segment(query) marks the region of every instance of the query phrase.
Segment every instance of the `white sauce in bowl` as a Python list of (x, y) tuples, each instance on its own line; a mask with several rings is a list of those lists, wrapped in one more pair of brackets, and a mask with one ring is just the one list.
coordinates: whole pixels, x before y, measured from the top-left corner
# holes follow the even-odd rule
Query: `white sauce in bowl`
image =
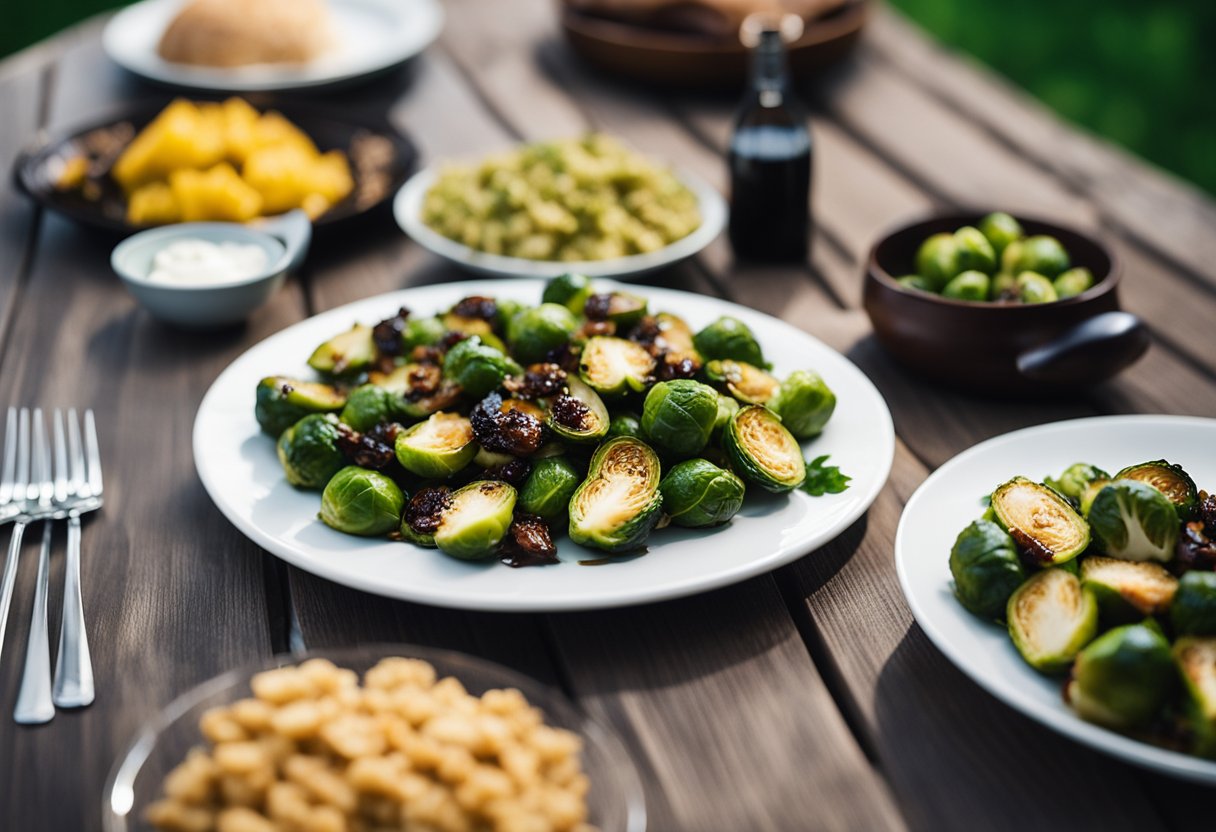
[(153, 282), (189, 286), (215, 286), (244, 280), (263, 274), (268, 264), (267, 252), (259, 245), (230, 242), (213, 243), (202, 239), (187, 238), (173, 241), (155, 254), (147, 280)]

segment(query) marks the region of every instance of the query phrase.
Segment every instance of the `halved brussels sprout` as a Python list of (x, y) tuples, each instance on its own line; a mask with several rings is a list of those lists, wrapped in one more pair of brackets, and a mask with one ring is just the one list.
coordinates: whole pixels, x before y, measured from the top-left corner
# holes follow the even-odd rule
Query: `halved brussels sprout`
[(328, 526), (344, 533), (363, 536), (383, 535), (398, 528), (405, 500), (404, 494), (392, 479), (378, 472), (354, 466), (348, 466), (338, 471), (328, 482), (323, 493), (319, 517)]
[(402, 340), (405, 355), (418, 346), (433, 346), (439, 343), (447, 333), (447, 328), (439, 317), (428, 317), (426, 318), (412, 318), (408, 319), (402, 332)]
[(549, 428), (558, 436), (573, 442), (596, 442), (608, 433), (610, 425), (609, 412), (598, 394), (576, 376), (571, 375), (566, 378), (567, 392), (556, 395), (550, 401), (544, 419)]
[(586, 299), (582, 313), (591, 321), (610, 321), (616, 325), (618, 331), (623, 332), (638, 323), (647, 313), (647, 300), (643, 297), (625, 292), (614, 291), (609, 293), (592, 294)]
[(493, 556), (512, 523), (517, 493), (512, 485), (499, 481), (477, 481), (464, 486), (451, 494), (449, 503), (442, 513), (438, 527), (434, 534), (434, 542), (440, 550), (453, 557), (465, 560), (476, 560)]
[(655, 367), (655, 359), (647, 350), (638, 344), (621, 338), (606, 336), (597, 336), (589, 339), (584, 346), (580, 358), (579, 372), (583, 380), (597, 393), (610, 396), (619, 395), (629, 391), (640, 392), (645, 389), (650, 375)]
[(280, 436), (284, 430), (311, 413), (339, 412), (346, 403), (346, 395), (330, 385), (321, 383), (300, 381), (280, 376), (262, 378), (257, 387), (256, 393), (255, 416), (263, 431), (275, 437)]
[(508, 453), (497, 451), (490, 451), (483, 447), (479, 447), (474, 457), (474, 463), (484, 469), (496, 469), (515, 461), (517, 457)]
[(806, 465), (799, 444), (774, 413), (761, 406), (749, 405), (739, 409), (727, 425), (723, 437), (724, 448), (733, 466), (746, 479), (759, 485), (766, 490), (777, 493), (787, 492), (801, 485), (806, 477)]
[(451, 490), (445, 485), (421, 487), (405, 504), (399, 532), (403, 540), (428, 548), (437, 548), (434, 538), (434, 532), (438, 529), (443, 513), (451, 503)]
[(1109, 474), (1099, 468), (1088, 463), (1077, 462), (1067, 468), (1056, 477), (1045, 477), (1042, 482), (1070, 500), (1075, 505), (1079, 505), (1086, 490), (1092, 482), (1101, 479), (1109, 479)]
[(1194, 514), (1199, 502), (1197, 487), (1192, 479), (1180, 465), (1170, 463), (1164, 460), (1156, 460), (1124, 468), (1115, 475), (1116, 480), (1134, 480), (1148, 484), (1164, 494), (1175, 506), (1178, 516), (1183, 520), (1189, 520)]
[(653, 442), (675, 457), (687, 457), (698, 453), (708, 442), (719, 412), (719, 394), (712, 387), (693, 380), (681, 379), (656, 383), (648, 393), (644, 402), (641, 423), (643, 433)]
[(1022, 238), (1024, 231), (1016, 219), (1007, 213), (999, 212), (994, 212), (981, 219), (977, 226), (979, 230), (989, 242), (998, 258), (1009, 244)]
[(1109, 478), (1100, 476), (1096, 478), (1087, 485), (1081, 497), (1079, 507), (1080, 512), (1087, 520), (1094, 500), (1099, 492), (1112, 481)]
[(1176, 635), (1216, 636), (1216, 572), (1192, 570), (1186, 573), (1178, 582), (1177, 590), (1170, 609), (1170, 618)]
[(1049, 279), (1054, 278), (1070, 268), (1070, 260), (1066, 251), (1056, 238), (1045, 235), (1030, 236), (1021, 241), (1016, 261), (1010, 271), (1019, 272), (1029, 271), (1042, 275)]
[(1086, 291), (1094, 285), (1094, 277), (1089, 269), (1082, 267), (1066, 270), (1053, 280), (1053, 286), (1059, 299), (1063, 299), (1079, 295)]
[(1080, 577), (1084, 586), (1092, 592), (1099, 605), (1103, 621), (1115, 623), (1126, 623), (1164, 612), (1169, 609), (1179, 586), (1178, 580), (1158, 564), (1123, 560), (1099, 556), (1091, 556), (1081, 560)]
[(981, 271), (970, 269), (959, 274), (950, 280), (942, 290), (942, 296), (953, 299), (972, 301), (986, 301), (989, 295), (991, 282), (989, 276)]
[(658, 487), (660, 479), (660, 462), (653, 450), (642, 441), (628, 437), (617, 437), (605, 441), (592, 456), (588, 475), (572, 496), (569, 505), (569, 535), (575, 543), (614, 552), (635, 549), (643, 545), (660, 517), (662, 497)]
[(958, 244), (953, 234), (942, 232), (930, 236), (921, 245), (917, 252), (915, 261), (916, 271), (928, 284), (931, 291), (940, 292), (944, 287), (960, 270)]
[(1019, 300), (1023, 303), (1031, 304), (1055, 302), (1058, 298), (1050, 279), (1039, 273), (1028, 271), (1018, 272), (1015, 282)]
[(1099, 637), (1079, 652), (1065, 693), (1066, 699), (1083, 719), (1118, 729), (1128, 729), (1146, 725), (1159, 715), (1176, 686), (1177, 674), (1169, 643), (1155, 627), (1142, 624), (1130, 624), (1113, 629)]
[(776, 393), (781, 384), (772, 375), (748, 363), (728, 359), (709, 361), (705, 367), (706, 377), (713, 382), (723, 384), (732, 395), (741, 402), (747, 404), (766, 404)]
[(691, 459), (679, 463), (670, 469), (659, 484), (664, 512), (676, 526), (695, 528), (719, 525), (730, 520), (741, 508), (745, 493), (745, 484), (738, 476), (704, 459)]
[(644, 438), (639, 417), (631, 413), (620, 413), (611, 417), (607, 434), (608, 437), (624, 436), (636, 438)]
[(1186, 694), (1186, 710), (1193, 737), (1193, 752), (1201, 756), (1216, 758), (1216, 638), (1187, 636), (1177, 639), (1172, 651), (1181, 673)]
[(958, 253), (958, 268), (961, 274), (970, 271), (977, 271), (986, 275), (992, 274), (996, 269), (996, 254), (992, 245), (981, 231), (968, 225), (957, 229), (954, 235)]
[(836, 396), (819, 374), (808, 370), (800, 370), (794, 372), (783, 381), (774, 396), (767, 401), (767, 406), (777, 414), (791, 434), (800, 440), (808, 440), (821, 434), (833, 414), (836, 406)]
[(718, 410), (711, 436), (711, 442), (719, 442), (726, 427), (740, 408), (738, 400), (731, 396), (718, 393)]
[(1010, 597), (1025, 580), (1025, 572), (1012, 538), (996, 523), (977, 519), (959, 534), (951, 550), (949, 563), (954, 582), (954, 592), (961, 604), (972, 613), (989, 620), (1003, 620)]
[(474, 336), (456, 343), (444, 356), (443, 374), (459, 385), (469, 395), (476, 398), (482, 397), (500, 386), (505, 377), (523, 372), (520, 365), (500, 350), (483, 342), (482, 336)]
[(507, 330), (507, 336), (514, 358), (525, 364), (542, 361), (551, 351), (566, 345), (579, 327), (578, 319), (567, 307), (554, 303), (542, 303), (538, 307), (522, 309), (512, 318)]
[(693, 336), (695, 348), (706, 361), (727, 359), (744, 362), (763, 369), (768, 366), (761, 349), (751, 330), (742, 321), (730, 316), (722, 316)]
[(1087, 516), (1099, 547), (1105, 554), (1126, 560), (1141, 561), (1154, 560), (1167, 563), (1172, 557), (1179, 530), (1179, 521), (1173, 504), (1161, 491), (1147, 484), (1131, 480), (1116, 480), (1102, 488), (1095, 496)]
[(398, 366), (387, 372), (376, 370), (369, 371), (367, 378), (368, 384), (394, 393), (401, 397), (411, 389), (411, 373), (422, 365), (414, 363), (409, 363)]
[(307, 415), (281, 434), (276, 446), (276, 451), (289, 483), (299, 488), (312, 489), (322, 489), (332, 476), (346, 464), (345, 458), (338, 446), (338, 420), (331, 414), (317, 414)]
[(478, 448), (474, 440), (472, 425), (468, 419), (457, 414), (440, 412), (398, 434), (395, 446), (396, 458), (405, 469), (424, 478), (435, 479), (446, 479), (466, 467), (476, 455)]
[(1058, 565), (1073, 559), (1084, 552), (1090, 542), (1090, 530), (1088, 525), (1067, 500), (1051, 488), (1022, 477), (1016, 477), (997, 488), (992, 494), (991, 506), (996, 520), (1028, 554), (1037, 564)]
[(676, 315), (660, 311), (655, 317), (655, 322), (659, 332), (656, 343), (669, 354), (673, 354), (681, 357), (700, 358), (695, 346), (693, 331), (684, 319)]
[(587, 298), (591, 296), (593, 290), (591, 280), (585, 275), (573, 273), (567, 273), (553, 278), (546, 283), (542, 295), (542, 302), (560, 304), (564, 306), (576, 315), (582, 315)]
[(1098, 606), (1091, 592), (1083, 588), (1077, 576), (1062, 568), (1048, 568), (1034, 575), (1011, 595), (1006, 611), (1009, 633), (1014, 644), (1025, 661), (1037, 670), (1050, 673), (1067, 669), (1081, 649), (1093, 639), (1098, 630)]
[(369, 367), (376, 360), (376, 348), (374, 342), (372, 327), (357, 323), (349, 330), (333, 337), (316, 348), (308, 360), (308, 365), (319, 372), (335, 376), (339, 376), (357, 373)]
[(905, 288), (924, 292), (933, 293), (934, 291), (933, 287), (927, 279), (919, 275), (907, 275), (896, 278), (896, 282)]
[(519, 491), (518, 506), (521, 511), (552, 521), (564, 516), (568, 509), (570, 499), (583, 477), (564, 455), (536, 461)]
[(364, 432), (380, 423), (396, 421), (402, 414), (403, 401), (400, 395), (384, 387), (368, 384), (355, 389), (351, 394), (339, 417), (341, 421), (357, 431)]

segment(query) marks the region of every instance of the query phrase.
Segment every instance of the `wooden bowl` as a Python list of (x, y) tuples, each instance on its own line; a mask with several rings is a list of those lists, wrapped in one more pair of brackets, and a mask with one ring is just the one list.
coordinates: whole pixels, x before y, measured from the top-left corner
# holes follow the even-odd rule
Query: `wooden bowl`
[(1096, 283), (1082, 295), (1046, 304), (995, 303), (954, 300), (900, 286), (895, 277), (914, 272), (915, 253), (927, 236), (977, 224), (987, 212), (938, 215), (903, 225), (880, 239), (870, 251), (865, 271), (864, 304), (879, 342), (897, 361), (929, 378), (973, 391), (1012, 395), (1059, 392), (1106, 381), (1142, 357), (1149, 344), (1148, 330), (1136, 316), (1121, 311), (1117, 293), (1121, 273), (1113, 255), (1103, 244), (1079, 231), (1035, 218), (1017, 217), (1028, 235), (1047, 234), (1057, 238), (1069, 253), (1073, 264), (1091, 269)]
[[(606, 72), (636, 81), (675, 87), (705, 89), (738, 89), (747, 78), (749, 59), (748, 50), (737, 38), (721, 39), (708, 36), (649, 27), (604, 18), (576, 11), (562, 4), (561, 27), (569, 43), (587, 62)], [(807, 23), (803, 35), (789, 46), (790, 69), (795, 78), (810, 74), (844, 57), (855, 45), (868, 15), (869, 0), (851, 0), (839, 8)]]

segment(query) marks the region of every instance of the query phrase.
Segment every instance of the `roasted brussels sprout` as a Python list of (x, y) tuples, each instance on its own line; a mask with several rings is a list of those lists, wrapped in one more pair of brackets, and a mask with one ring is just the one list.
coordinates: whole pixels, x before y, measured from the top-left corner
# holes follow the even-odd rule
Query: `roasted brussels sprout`
[(566, 344), (579, 326), (577, 318), (567, 307), (556, 303), (543, 303), (536, 307), (523, 309), (514, 315), (507, 328), (507, 340), (516, 359), (525, 364), (539, 362), (552, 351)]
[(1056, 238), (1045, 235), (1037, 235), (1021, 239), (1016, 261), (1009, 270), (1018, 273), (1028, 271), (1042, 275), (1049, 279), (1053, 279), (1070, 268), (1070, 259), (1066, 251)]
[(977, 271), (986, 275), (992, 274), (996, 269), (996, 254), (992, 245), (986, 237), (976, 228), (969, 226), (965, 226), (956, 230), (954, 237), (957, 248), (958, 264), (959, 272)]
[(919, 275), (907, 275), (896, 278), (896, 282), (905, 288), (932, 293), (934, 290), (932, 285), (923, 277)]
[(1129, 624), (1110, 630), (1093, 641), (1078, 654), (1065, 695), (1070, 704), (1083, 719), (1118, 729), (1128, 729), (1146, 725), (1159, 714), (1175, 689), (1177, 673), (1168, 642), (1155, 627), (1142, 624)]
[(396, 437), (395, 451), (398, 461), (407, 471), (429, 479), (446, 479), (466, 467), (474, 458), (478, 450), (470, 420), (458, 414), (439, 412), (405, 430)]
[(745, 493), (745, 485), (741, 479), (730, 471), (720, 468), (707, 460), (698, 458), (680, 462), (669, 470), (660, 483), (664, 511), (674, 525), (692, 528), (720, 525), (730, 520), (741, 508)]
[(493, 326), (496, 330), (503, 332), (507, 332), (511, 320), (520, 312), (527, 308), (527, 305), (516, 300), (505, 298), (498, 298), (496, 301), (496, 313)]
[(986, 216), (979, 222), (977, 227), (991, 245), (998, 259), (1009, 244), (1022, 238), (1025, 233), (1016, 219), (1007, 213), (995, 212)]
[(514, 487), (502, 481), (477, 481), (464, 486), (451, 494), (447, 506), (443, 510), (433, 538), (437, 547), (446, 554), (462, 560), (477, 560), (493, 556), (512, 523), (517, 494)]
[(382, 387), (370, 384), (354, 389), (340, 415), (340, 420), (355, 430), (361, 432), (366, 431), (378, 424), (397, 420), (401, 416), (404, 403), (400, 395)]
[(802, 484), (806, 475), (806, 466), (799, 444), (774, 413), (763, 406), (750, 405), (741, 408), (731, 419), (723, 433), (723, 445), (733, 467), (746, 479), (769, 491), (780, 493), (792, 490)]
[(572, 442), (596, 442), (608, 433), (610, 425), (609, 413), (601, 398), (593, 389), (575, 376), (568, 376), (566, 380), (567, 391), (556, 395), (550, 400), (544, 421), (557, 436)]
[(620, 413), (611, 417), (607, 434), (608, 438), (622, 436), (637, 438), (643, 438), (640, 418), (632, 413)]
[(953, 234), (943, 232), (931, 236), (922, 243), (916, 255), (916, 271), (929, 285), (931, 291), (940, 292), (951, 279), (961, 271), (959, 264), (959, 255), (958, 244)]
[(710, 361), (705, 366), (705, 375), (710, 381), (725, 386), (732, 396), (746, 404), (766, 404), (776, 393), (781, 384), (772, 375), (748, 363), (728, 359)]
[(974, 301), (987, 301), (990, 290), (990, 279), (988, 275), (980, 271), (973, 269), (962, 272), (950, 280), (942, 290), (942, 296), (952, 299)]
[(1173, 503), (1180, 519), (1187, 520), (1192, 518), (1199, 504), (1198, 490), (1193, 480), (1180, 465), (1170, 463), (1164, 460), (1157, 460), (1127, 467), (1117, 473), (1113, 479), (1119, 480), (1126, 479), (1146, 483), (1161, 492)]
[(625, 292), (614, 291), (609, 293), (591, 294), (584, 303), (583, 314), (588, 320), (612, 322), (622, 332), (637, 324), (647, 313), (647, 300), (640, 296)]
[(833, 414), (836, 406), (836, 396), (818, 374), (807, 369), (794, 372), (782, 382), (776, 394), (767, 402), (767, 406), (775, 412), (792, 435), (799, 440), (808, 440), (817, 436), (821, 433)]
[(566, 514), (571, 496), (582, 480), (580, 473), (564, 455), (536, 461), (518, 494), (518, 506), (521, 511), (552, 521), (559, 519)]
[(723, 316), (695, 334), (693, 340), (697, 351), (706, 361), (727, 359), (744, 362), (757, 367), (767, 368), (762, 351), (752, 332), (742, 321), (730, 316)]
[(317, 347), (308, 360), (309, 366), (321, 373), (336, 376), (340, 376), (357, 373), (369, 367), (377, 359), (372, 327), (357, 323), (349, 330), (339, 334)]
[(643, 432), (651, 441), (673, 456), (686, 457), (696, 454), (707, 444), (718, 415), (718, 393), (712, 387), (693, 380), (682, 379), (657, 383), (648, 393), (644, 402), (641, 424)]
[(1076, 267), (1063, 272), (1053, 280), (1053, 286), (1059, 299), (1063, 299), (1079, 295), (1086, 291), (1094, 285), (1094, 278), (1089, 269), (1082, 267)]
[(1056, 477), (1046, 477), (1043, 482), (1070, 500), (1075, 505), (1079, 505), (1086, 490), (1092, 482), (1101, 479), (1109, 479), (1109, 474), (1093, 465), (1079, 461), (1068, 467)]
[(264, 432), (276, 437), (309, 413), (337, 412), (346, 404), (346, 395), (329, 385), (311, 382), (305, 382), (279, 376), (264, 377), (259, 383), (256, 392), (255, 417)]
[(1112, 481), (1106, 477), (1098, 477), (1088, 484), (1082, 494), (1079, 506), (1080, 513), (1087, 519), (1094, 500), (1101, 489)]
[(991, 497), (991, 506), (996, 520), (1035, 562), (1044, 565), (1060, 565), (1084, 553), (1090, 542), (1090, 530), (1088, 525), (1067, 500), (1051, 488), (1022, 477), (1016, 477), (995, 489)]
[(284, 431), (277, 442), (276, 451), (289, 483), (299, 488), (312, 489), (322, 489), (332, 476), (346, 464), (344, 456), (338, 446), (338, 420), (331, 414), (318, 414), (306, 416)]
[(1041, 274), (1030, 271), (1023, 271), (1018, 273), (1015, 282), (1015, 287), (1018, 293), (1018, 298), (1022, 303), (1033, 304), (1053, 302), (1059, 300), (1051, 280)]
[(1090, 556), (1083, 559), (1080, 566), (1080, 577), (1084, 586), (1093, 593), (1098, 604), (1103, 621), (1110, 623), (1126, 623), (1164, 612), (1169, 609), (1179, 585), (1178, 580), (1157, 563), (1135, 562), (1099, 556)]
[(1003, 620), (1010, 597), (1025, 579), (1025, 572), (1012, 539), (997, 523), (977, 519), (959, 534), (951, 550), (949, 561), (956, 596), (965, 608), (978, 616), (990, 620)]
[(699, 363), (700, 358), (694, 343), (694, 333), (684, 319), (671, 313), (659, 312), (654, 319), (659, 332), (655, 340), (656, 345), (669, 354), (696, 359)]
[(426, 318), (410, 318), (406, 323), (402, 333), (402, 340), (405, 354), (407, 354), (417, 346), (433, 346), (439, 343), (447, 332), (447, 328), (439, 317), (428, 317)]
[(1098, 608), (1092, 593), (1083, 588), (1077, 576), (1062, 568), (1048, 568), (1032, 576), (1010, 596), (1006, 611), (1009, 633), (1014, 644), (1025, 661), (1037, 670), (1048, 673), (1066, 670), (1081, 649), (1093, 639), (1098, 630)]
[(542, 296), (542, 303), (548, 303), (561, 304), (575, 314), (582, 315), (587, 298), (591, 296), (593, 290), (590, 278), (581, 274), (567, 273), (549, 280), (545, 285)]
[(434, 532), (438, 529), (443, 513), (451, 503), (451, 490), (445, 485), (421, 487), (405, 505), (399, 532), (403, 540), (428, 548), (437, 548), (434, 538)]
[(1183, 575), (1177, 584), (1177, 590), (1170, 608), (1170, 618), (1174, 631), (1178, 635), (1216, 636), (1216, 572), (1211, 572), (1192, 570)]
[(523, 372), (519, 364), (499, 350), (483, 342), (482, 336), (473, 336), (457, 343), (444, 356), (443, 374), (459, 385), (469, 395), (476, 398), (483, 396), (500, 386), (505, 377)]
[(1172, 651), (1181, 673), (1186, 694), (1186, 711), (1193, 738), (1193, 750), (1195, 754), (1216, 759), (1216, 638), (1187, 636), (1176, 640)]
[(655, 360), (645, 348), (631, 341), (616, 337), (596, 336), (587, 341), (580, 356), (579, 372), (583, 380), (599, 394), (609, 396), (620, 395), (630, 391), (639, 392), (645, 389), (650, 375), (655, 367)]
[(1113, 557), (1136, 561), (1152, 560), (1166, 562), (1172, 559), (1180, 525), (1174, 506), (1162, 492), (1152, 486), (1134, 480), (1117, 480), (1101, 488), (1095, 497), (1087, 516), (1100, 550)]
[(354, 535), (369, 536), (383, 535), (398, 528), (405, 500), (404, 494), (392, 479), (381, 473), (354, 466), (348, 466), (335, 473), (324, 489), (319, 516), (325, 524), (339, 531)]
[(616, 437), (602, 443), (592, 457), (587, 477), (572, 495), (569, 505), (569, 536), (576, 543), (612, 552), (628, 551), (642, 546), (660, 517), (662, 497), (658, 487), (660, 480), (660, 462), (653, 450), (642, 441), (628, 437)]

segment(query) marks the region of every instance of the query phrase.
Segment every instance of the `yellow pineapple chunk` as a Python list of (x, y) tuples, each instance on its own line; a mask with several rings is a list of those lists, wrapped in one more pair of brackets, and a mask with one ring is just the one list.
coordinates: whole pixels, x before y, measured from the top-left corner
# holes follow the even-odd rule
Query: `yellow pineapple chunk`
[(209, 168), (224, 157), (225, 148), (221, 120), (215, 115), (204, 115), (196, 105), (181, 98), (173, 102), (133, 139), (114, 164), (112, 171), (114, 178), (129, 192), (141, 185), (168, 176), (172, 171), (182, 168)]
[(181, 209), (169, 185), (163, 182), (152, 182), (138, 188), (130, 194), (128, 201), (127, 218), (130, 223), (137, 225), (158, 225), (178, 222), (181, 218)]
[(258, 216), (263, 211), (262, 198), (258, 192), (245, 183), (230, 164), (223, 162), (206, 171), (178, 170), (170, 174), (170, 187), (181, 208), (181, 220), (186, 221), (222, 221), (245, 222)]

